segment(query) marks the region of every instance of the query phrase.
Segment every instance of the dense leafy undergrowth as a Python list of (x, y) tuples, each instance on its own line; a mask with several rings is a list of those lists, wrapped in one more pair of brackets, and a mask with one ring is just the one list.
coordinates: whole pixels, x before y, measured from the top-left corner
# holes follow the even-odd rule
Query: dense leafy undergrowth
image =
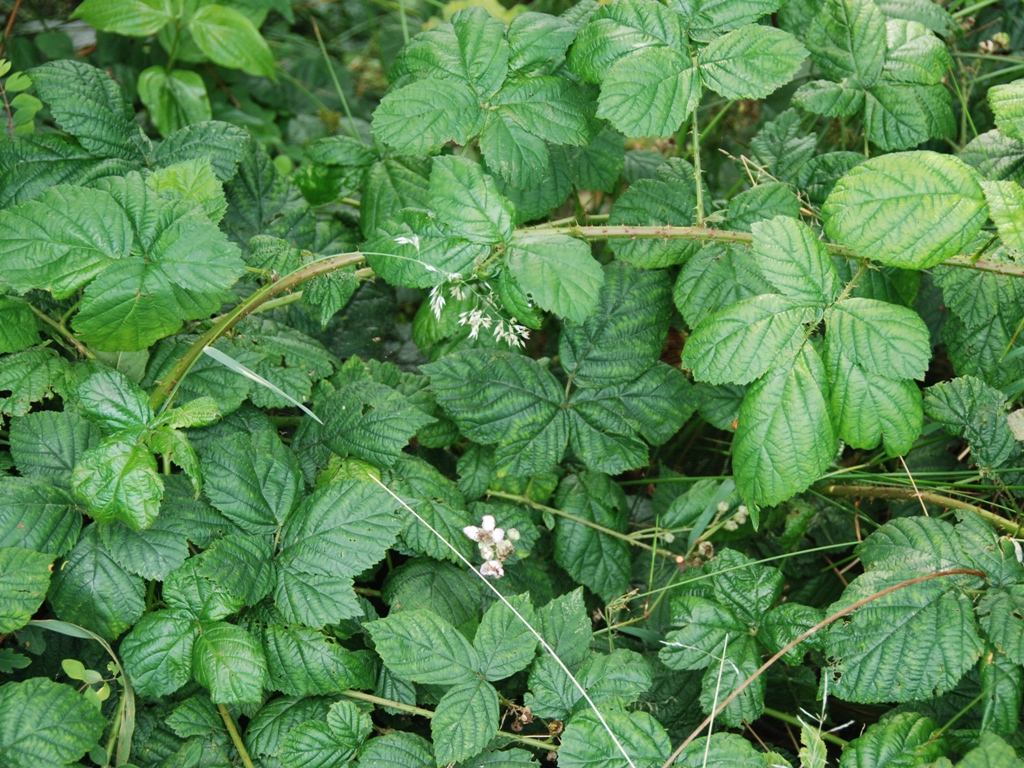
[(923, 0), (619, 0), (531, 6), (232, 0), (89, 0), (74, 8), (8, 2), (0, 200), (0, 768), (84, 766), (299, 768), (558, 765), (564, 768), (687, 766), (1008, 768), (1024, 764), (1024, 571), (1020, 529), (1024, 372), (1024, 79), (1024, 8), (1019, 1), (937, 4)]

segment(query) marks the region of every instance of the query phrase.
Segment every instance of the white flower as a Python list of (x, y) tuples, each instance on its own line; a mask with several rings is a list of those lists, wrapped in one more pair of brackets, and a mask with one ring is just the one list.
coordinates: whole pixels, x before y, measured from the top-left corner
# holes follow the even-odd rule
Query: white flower
[(720, 501), (717, 506), (717, 512), (720, 514), (724, 514), (729, 511), (729, 505), (727, 501)]
[[(468, 288), (465, 284), (457, 283), (450, 286), (450, 293), (452, 297), (460, 301), (464, 301), (468, 295)], [(452, 277), (453, 280), (460, 279), (461, 275), (455, 273)]]
[(729, 531), (736, 531), (739, 526), (735, 519), (731, 519), (726, 521), (723, 525), (724, 530)]
[(480, 309), (474, 309), (469, 311), (465, 311), (460, 314), (459, 325), (470, 325), (470, 331), (469, 338), (473, 339), (477, 338), (481, 327), (488, 330), (490, 329), (493, 323), (492, 319)]
[(495, 518), (491, 515), (483, 515), (481, 527), (473, 526), (466, 526), (463, 530), (464, 534), (469, 538), (485, 546), (495, 544), (503, 539), (505, 534), (504, 530), (496, 527)]
[(400, 236), (394, 238), (394, 242), (397, 244), (412, 244), (418, 253), (420, 249), (420, 241), (418, 235), (414, 234), (412, 237)]
[(437, 320), (440, 320), (441, 316), (441, 312), (446, 302), (440, 286), (435, 286), (431, 289), (430, 296), (430, 307)]
[(494, 576), (498, 578), (502, 577), (505, 574), (501, 562), (494, 560), (487, 560), (479, 569), (480, 574), (484, 576)]
[(511, 346), (522, 348), (524, 345), (524, 340), (529, 338), (529, 330), (524, 326), (516, 323), (516, 318), (512, 318), (508, 323), (503, 320), (499, 320), (493, 332), (496, 340), (503, 341)]
[[(515, 549), (513, 543), (507, 539), (497, 542), (495, 549), (497, 556), (497, 558), (503, 562), (513, 553)], [(489, 560), (494, 558), (488, 557), (484, 558)]]

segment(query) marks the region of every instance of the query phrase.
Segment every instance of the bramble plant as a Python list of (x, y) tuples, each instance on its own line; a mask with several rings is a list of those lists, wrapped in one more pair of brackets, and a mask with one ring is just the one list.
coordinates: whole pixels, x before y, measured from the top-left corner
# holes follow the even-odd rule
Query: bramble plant
[(65, 22), (13, 3), (6, 23), (0, 84), (6, 122), (0, 159), (0, 768), (71, 766), (326, 768), (755, 766), (759, 768), (1008, 768), (1024, 765), (1024, 454), (1024, 9), (1019, 0), (673, 0), (545, 1), (533, 4), (295, 3), (272, 0), (84, 0)]

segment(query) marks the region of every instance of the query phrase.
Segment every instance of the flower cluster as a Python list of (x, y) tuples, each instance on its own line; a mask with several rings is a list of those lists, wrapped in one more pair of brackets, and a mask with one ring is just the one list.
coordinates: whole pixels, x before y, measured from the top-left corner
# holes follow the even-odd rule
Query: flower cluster
[(736, 509), (734, 516), (723, 524), (723, 528), (728, 531), (735, 531), (749, 519), (749, 510), (747, 506), (743, 505), (739, 505)]
[(499, 578), (504, 575), (503, 563), (514, 551), (514, 542), (519, 540), (520, 534), (516, 529), (510, 528), (507, 532), (503, 529), (496, 526), (495, 518), (491, 515), (483, 515), (481, 526), (467, 526), (462, 529), (466, 536), (478, 543), (480, 553), (485, 562), (480, 566), (480, 573), (484, 576), (494, 576)]

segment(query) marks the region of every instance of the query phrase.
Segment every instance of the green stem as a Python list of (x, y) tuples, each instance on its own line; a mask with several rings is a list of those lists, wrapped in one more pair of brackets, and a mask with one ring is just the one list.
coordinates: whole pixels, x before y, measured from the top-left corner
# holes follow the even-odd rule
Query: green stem
[(315, 261), (258, 290), (216, 321), (212, 327), (191, 345), (187, 351), (158, 383), (151, 396), (151, 406), (156, 411), (160, 411), (170, 399), (172, 394), (207, 346), (213, 343), (240, 321), (277, 296), (291, 290), (300, 284), (314, 277), (363, 262), (365, 257), (359, 252), (335, 255)]
[(83, 344), (64, 326), (31, 304), (27, 304), (36, 317), (53, 330), (63, 339), (73, 346), (76, 351), (84, 357), (91, 360), (96, 359), (96, 355)]
[(248, 753), (231, 716), (224, 704), (218, 704), (217, 709), (225, 725), (225, 727), (240, 757), (245, 768), (255, 768), (251, 758)]
[[(530, 233), (554, 232), (571, 235), (590, 241), (598, 241), (621, 238), (638, 239), (682, 239), (729, 243), (750, 244), (753, 240), (752, 233), (716, 229), (707, 227), (654, 226), (609, 225), (593, 226), (582, 226), (570, 223), (565, 224), (529, 227)], [(968, 256), (958, 255), (945, 260), (941, 265), (976, 269), (1016, 277), (1024, 277), (1024, 266), (998, 263), (983, 260), (973, 261)], [(848, 258), (862, 258), (847, 246), (825, 242), (825, 247), (834, 254)]]
[[(411, 714), (431, 719), (435, 716), (435, 712), (401, 702), (387, 699), (359, 691), (353, 690), (346, 690), (339, 693), (344, 696), (374, 704), (378, 706), (387, 707)], [(557, 751), (558, 745), (556, 744), (499, 730), (496, 734), (511, 741), (538, 749)]]
[(122, 719), (126, 703), (127, 695), (126, 691), (122, 689), (115, 715), (111, 724), (111, 729), (105, 749), (107, 756), (107, 761), (108, 765), (112, 762), (115, 748), (120, 732), (118, 725)]
[(680, 556), (667, 550), (654, 547), (631, 536), (570, 513), (538, 503), (524, 496), (489, 489), (485, 492), (489, 497), (500, 498), (529, 506), (540, 511), (549, 513), (564, 518), (593, 529), (612, 537), (625, 541), (630, 544), (670, 559), (675, 563)]
[(879, 499), (916, 499), (942, 507), (967, 511), (976, 514), (1007, 533), (1016, 534), (1020, 529), (1020, 525), (976, 505), (943, 495), (927, 491), (915, 491), (914, 489), (889, 486), (855, 485), (844, 484), (815, 487), (817, 491), (829, 496), (878, 498)]
[(965, 17), (969, 16), (977, 11), (981, 10), (994, 4), (1000, 0), (980, 0), (980, 1), (952, 14), (953, 18), (958, 20)]
[[(788, 714), (768, 707), (764, 707), (762, 712), (766, 715), (780, 721), (797, 727), (801, 727), (805, 724), (796, 717)], [(849, 742), (827, 731), (819, 730), (819, 735), (822, 740), (836, 745), (845, 748)]]
[(347, 99), (341, 87), (317, 24), (313, 19), (313, 27), (327, 70), (346, 115), (349, 125), (350, 132), (354, 138), (359, 139), (358, 131), (351, 111), (348, 104)]
[(693, 159), (696, 194), (696, 222), (698, 226), (702, 226), (704, 217), (703, 200), (703, 189), (700, 150), (700, 135), (698, 123), (697, 113), (694, 112), (692, 123), (693, 145)]

